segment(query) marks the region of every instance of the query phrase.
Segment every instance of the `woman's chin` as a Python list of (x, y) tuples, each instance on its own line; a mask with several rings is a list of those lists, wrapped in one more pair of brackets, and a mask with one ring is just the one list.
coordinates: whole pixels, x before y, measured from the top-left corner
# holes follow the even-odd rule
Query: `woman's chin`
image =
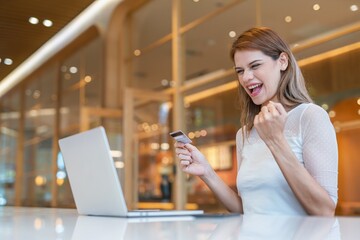
[(257, 98), (254, 99), (254, 97), (252, 100), (255, 105), (263, 105), (265, 101)]

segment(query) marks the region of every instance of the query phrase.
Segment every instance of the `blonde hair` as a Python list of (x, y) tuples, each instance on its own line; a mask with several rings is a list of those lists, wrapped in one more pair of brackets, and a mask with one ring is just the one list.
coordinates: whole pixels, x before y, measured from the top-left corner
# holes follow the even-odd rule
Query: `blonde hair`
[[(287, 69), (281, 72), (281, 77), (278, 88), (277, 95), (279, 102), (283, 104), (285, 108), (292, 108), (302, 103), (313, 102), (307, 91), (304, 78), (298, 65), (296, 60), (289, 47), (280, 37), (277, 33), (270, 29), (265, 27), (255, 27), (257, 28), (252, 28), (242, 33), (233, 43), (230, 54), (233, 61), (234, 60), (234, 56), (237, 51), (248, 50), (260, 50), (261, 52), (275, 60), (279, 58), (281, 53), (285, 53), (288, 58), (288, 64)], [(239, 94), (239, 101), (241, 114), (240, 119), (240, 124), (243, 129), (243, 134), (248, 135), (253, 126), (253, 122), (255, 117), (259, 112), (262, 106), (254, 104), (249, 96), (240, 84), (238, 85)]]

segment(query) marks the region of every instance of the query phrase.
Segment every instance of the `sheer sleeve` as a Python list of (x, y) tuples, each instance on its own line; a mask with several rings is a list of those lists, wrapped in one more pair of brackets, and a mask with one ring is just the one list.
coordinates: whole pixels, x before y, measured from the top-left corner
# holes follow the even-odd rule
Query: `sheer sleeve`
[(335, 204), (337, 203), (338, 193), (337, 195), (338, 187), (338, 151), (335, 131), (326, 111), (317, 105), (313, 104), (310, 104), (301, 117), (301, 131), (303, 142), (303, 158), (305, 167), (312, 176), (328, 193)]

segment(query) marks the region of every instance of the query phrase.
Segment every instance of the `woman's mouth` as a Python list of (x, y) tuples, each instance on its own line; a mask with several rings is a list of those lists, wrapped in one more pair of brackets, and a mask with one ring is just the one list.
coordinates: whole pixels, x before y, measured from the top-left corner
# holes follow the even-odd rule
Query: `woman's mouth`
[(258, 95), (261, 90), (263, 84), (262, 84), (258, 83), (260, 84), (256, 84), (249, 86), (248, 85), (248, 89), (249, 91), (251, 96), (255, 96)]

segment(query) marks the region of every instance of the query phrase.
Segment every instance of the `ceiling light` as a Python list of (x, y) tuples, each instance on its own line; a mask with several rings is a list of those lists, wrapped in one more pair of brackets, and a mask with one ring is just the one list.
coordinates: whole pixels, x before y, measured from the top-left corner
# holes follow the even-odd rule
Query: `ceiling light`
[(141, 55), (141, 51), (138, 49), (137, 48), (134, 52), (135, 57), (136, 56), (140, 56)]
[(9, 58), (5, 58), (4, 60), (4, 64), (7, 65), (12, 65), (13, 61), (13, 60)]
[(35, 180), (35, 184), (38, 186), (42, 186), (45, 185), (47, 181), (45, 177), (38, 175), (37, 177), (36, 175), (34, 182)]
[(2, 60), (0, 57), (0, 64)]
[(188, 136), (190, 139), (194, 139), (195, 137), (195, 133), (194, 132), (190, 132), (189, 131)]
[(160, 128), (159, 127), (157, 124), (152, 124), (151, 126), (151, 130), (156, 131)]
[(71, 79), (71, 75), (69, 73), (65, 73), (64, 75), (64, 79), (69, 80)]
[(150, 146), (151, 149), (154, 150), (158, 150), (160, 148), (160, 144), (158, 143), (151, 143)]
[(336, 116), (336, 112), (332, 110), (330, 112), (329, 110), (329, 114), (328, 112), (330, 118), (332, 118)]
[(292, 17), (290, 16), (286, 16), (285, 18), (285, 22), (290, 23), (292, 21)]
[(358, 115), (360, 115), (360, 108), (358, 111)]
[(201, 0), (193, 0), (193, 2), (197, 3), (198, 2)]
[(166, 79), (162, 79), (161, 81), (161, 85), (164, 86), (168, 86), (169, 85), (169, 81)]
[(360, 105), (360, 97), (357, 101), (357, 104)]
[(118, 158), (122, 157), (122, 152), (117, 150), (111, 150), (111, 156), (114, 158)]
[(72, 67), (69, 68), (69, 72), (73, 74), (77, 73), (78, 71), (77, 67), (72, 66)]
[(84, 80), (86, 83), (90, 83), (92, 80), (91, 76), (85, 76)]
[(202, 137), (203, 135), (203, 137), (207, 135), (207, 131), (205, 130), (201, 130), (200, 133)]
[(35, 99), (39, 99), (41, 95), (41, 94), (40, 90), (35, 90), (32, 95), (33, 98)]
[(34, 24), (38, 24), (39, 23), (39, 19), (35, 17), (30, 17), (29, 19), (29, 23)]
[(317, 11), (320, 10), (320, 5), (318, 4), (314, 4), (313, 6), (313, 10)]
[(195, 137), (197, 138), (201, 137), (201, 135), (200, 131), (195, 131)]
[(329, 106), (325, 103), (320, 106), (325, 110), (328, 110), (329, 108)]
[(236, 36), (236, 32), (234, 31), (230, 31), (229, 34), (230, 37), (233, 38)]
[(160, 148), (162, 150), (168, 150), (170, 147), (169, 143), (161, 143)]
[(66, 173), (63, 171), (58, 171), (56, 174), (56, 178), (59, 179), (64, 179), (66, 177)]
[(119, 169), (124, 168), (124, 164), (125, 166), (124, 162), (118, 161), (114, 161), (115, 167), (115, 168)]
[(350, 8), (350, 10), (354, 12), (358, 10), (358, 6), (354, 4), (355, 5), (351, 5)]
[(43, 21), (43, 25), (47, 27), (51, 27), (53, 24), (54, 23), (50, 20), (47, 19)]

